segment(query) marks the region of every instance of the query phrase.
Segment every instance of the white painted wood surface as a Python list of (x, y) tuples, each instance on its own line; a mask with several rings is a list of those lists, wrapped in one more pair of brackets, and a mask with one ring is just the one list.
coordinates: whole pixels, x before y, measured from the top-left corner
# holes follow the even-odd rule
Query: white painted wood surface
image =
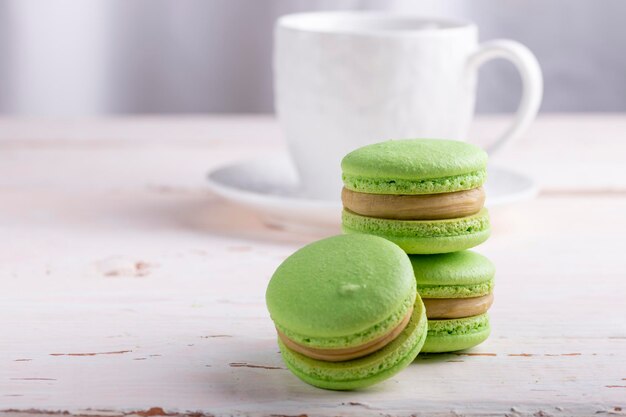
[[(139, 416), (198, 412), (202, 415), (550, 415), (624, 415), (626, 402), (626, 116), (557, 115), (541, 117), (525, 138), (497, 158), (500, 163), (533, 175), (544, 187), (539, 199), (492, 210), (493, 237), (478, 249), (497, 263), (496, 301), (492, 309), (493, 333), (487, 342), (467, 353), (422, 356), (400, 375), (368, 390), (342, 393), (323, 391), (304, 384), (286, 370), (278, 353), (273, 327), (264, 305), (264, 289), (275, 267), (294, 250), (317, 237), (264, 228), (254, 214), (213, 197), (204, 188), (204, 175), (211, 167), (234, 160), (279, 152), (284, 149), (277, 125), (269, 117), (249, 117), (100, 120), (73, 122), (0, 120), (0, 416), (9, 417), (44, 415), (65, 412), (76, 415)], [(507, 121), (496, 117), (478, 121), (475, 137), (488, 137)]]

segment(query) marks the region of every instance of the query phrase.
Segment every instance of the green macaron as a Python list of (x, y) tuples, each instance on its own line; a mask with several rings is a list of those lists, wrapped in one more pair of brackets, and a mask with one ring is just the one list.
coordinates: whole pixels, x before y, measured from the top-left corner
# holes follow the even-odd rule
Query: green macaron
[(343, 181), (346, 188), (356, 192), (378, 194), (431, 194), (455, 192), (480, 187), (486, 179), (487, 154), (477, 146), (459, 141), (438, 139), (407, 139), (403, 140), (391, 140), (362, 147), (353, 151), (345, 156), (342, 161)]
[(470, 251), (459, 252), (433, 255), (410, 256), (414, 271), (418, 292), (421, 296), (427, 309), (428, 323), (428, 336), (422, 351), (427, 352), (447, 352), (471, 348), (485, 341), (491, 332), (487, 312), (493, 301), (493, 291), (495, 268), (492, 262), (480, 254)]
[(346, 209), (342, 212), (342, 229), (344, 233), (359, 233), (376, 235), (387, 239), (395, 243), (409, 254), (433, 254), (453, 252), (470, 248), (478, 245), (486, 240), (490, 234), (490, 224), (487, 210), (483, 208), (476, 214), (464, 217), (439, 220), (398, 220), (378, 218), (359, 215)]
[[(267, 288), (266, 297), (267, 306), (278, 333), (280, 350), (287, 367), (299, 378), (315, 386), (328, 389), (345, 390), (362, 388), (391, 377), (412, 362), (419, 352), (426, 338), (427, 324), (424, 307), (417, 293), (412, 265), (406, 254), (395, 244), (379, 237), (364, 235), (342, 235), (321, 240), (305, 246), (286, 259), (274, 273)], [(362, 347), (374, 344), (381, 340), (386, 342), (378, 349), (360, 357), (347, 360), (323, 360), (304, 353), (310, 351), (328, 353), (358, 350)]]
[[(477, 146), (453, 140), (421, 139), (389, 140), (353, 150), (342, 159), (344, 189), (342, 199), (344, 206), (342, 217), (342, 229), (344, 233), (361, 233), (381, 236), (394, 242), (409, 254), (432, 254), (453, 252), (471, 248), (483, 242), (490, 236), (490, 226), (488, 212), (482, 206), (484, 199), (481, 188), (486, 178), (487, 154)], [(406, 210), (402, 217), (396, 218), (395, 210)], [(465, 203), (474, 204), (468, 212)]]

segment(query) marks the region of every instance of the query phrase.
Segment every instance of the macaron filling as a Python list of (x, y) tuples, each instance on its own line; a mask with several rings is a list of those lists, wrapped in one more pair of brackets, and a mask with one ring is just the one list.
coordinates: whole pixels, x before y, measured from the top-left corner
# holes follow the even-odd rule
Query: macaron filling
[(343, 206), (352, 212), (365, 216), (388, 219), (411, 220), (431, 220), (463, 217), (478, 213), (482, 209), (485, 199), (485, 193), (482, 187), (461, 191), (436, 194), (408, 195), (376, 194), (353, 191), (344, 187), (342, 191), (342, 198)]
[(493, 303), (493, 294), (490, 293), (484, 296), (467, 298), (423, 298), (424, 303), (428, 319), (449, 319), (469, 317), (486, 313)]
[(363, 345), (371, 341), (379, 338), (389, 333), (390, 329), (397, 327), (412, 309), (415, 302), (416, 295), (416, 291), (414, 286), (409, 293), (400, 304), (400, 305), (393, 313), (383, 320), (361, 331), (346, 335), (340, 336), (319, 336), (311, 334), (302, 334), (288, 329), (275, 319), (274, 322), (275, 326), (279, 334), (282, 334), (292, 341), (300, 345), (317, 349), (330, 349), (349, 348)]
[(408, 324), (414, 309), (412, 307), (406, 315), (398, 325), (387, 333), (375, 339), (361, 345), (347, 348), (336, 348), (332, 349), (314, 348), (300, 344), (290, 339), (278, 330), (277, 331), (280, 340), (290, 349), (308, 357), (319, 360), (334, 362), (350, 360), (362, 357), (370, 354), (384, 347), (398, 337)]
[(339, 362), (323, 361), (310, 358), (286, 347), (279, 338), (279, 345), (284, 359), (289, 369), (302, 379), (314, 385), (325, 388), (343, 390), (365, 387), (388, 378), (399, 371), (412, 362), (419, 352), (425, 341), (427, 333), (427, 322), (423, 304), (418, 297), (409, 322), (399, 336), (379, 350), (369, 355), (352, 360)]

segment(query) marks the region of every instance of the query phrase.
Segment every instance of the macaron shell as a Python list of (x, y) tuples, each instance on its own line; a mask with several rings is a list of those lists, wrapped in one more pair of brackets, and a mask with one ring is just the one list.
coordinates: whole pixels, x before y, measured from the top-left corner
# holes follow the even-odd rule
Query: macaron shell
[(418, 285), (418, 293), (424, 298), (468, 298), (486, 295), (492, 292), (494, 287), (494, 279), (476, 284), (454, 285)]
[(486, 340), (489, 336), (491, 330), (487, 313), (481, 315), (466, 318), (445, 320), (428, 320), (428, 336), (421, 352), (434, 353), (452, 352), (471, 348), (478, 345)]
[(402, 140), (391, 140), (362, 147), (351, 152), (344, 157), (341, 164), (345, 187), (355, 191), (380, 194), (426, 194), (457, 191), (475, 188), (483, 184), (486, 178), (486, 170), (487, 154), (480, 148), (474, 145), (458, 141), (438, 139), (406, 139)]
[(465, 298), (482, 296), (491, 293), (494, 286), (495, 266), (489, 259), (478, 253), (466, 250), (458, 252), (432, 255), (414, 255), (410, 257), (414, 270), (418, 291), (423, 298)]
[(412, 267), (407, 255), (395, 244), (379, 237), (367, 235), (343, 235), (320, 240), (304, 247), (292, 255), (279, 266), (269, 283), (266, 294), (267, 306), (277, 328), (290, 339), (302, 345), (318, 348), (342, 348), (357, 346), (388, 332), (402, 320), (415, 302), (416, 286)]
[(475, 285), (491, 281), (495, 275), (495, 266), (489, 259), (478, 253), (469, 250), (457, 252), (425, 256), (409, 256), (414, 269), (414, 274), (419, 288), (423, 286), (448, 286)]
[[(490, 230), (487, 230), (467, 235), (448, 237), (422, 238), (410, 238), (380, 235), (395, 243), (409, 254), (429, 254), (453, 252), (474, 247), (482, 243), (487, 240), (490, 234)], [(344, 232), (350, 233), (349, 229), (344, 228)]]
[(291, 350), (279, 341), (282, 356), (288, 368), (300, 379), (316, 387), (333, 390), (350, 390), (364, 388), (389, 378), (408, 366), (417, 356), (426, 340), (427, 332), (427, 321), (423, 304), (419, 296), (416, 301), (410, 322), (401, 334), (388, 345), (380, 350), (365, 357), (353, 360), (341, 362), (328, 362), (312, 359)]
[(486, 240), (490, 234), (489, 216), (486, 208), (474, 215), (455, 219), (437, 220), (399, 220), (383, 219), (363, 216), (344, 210), (342, 214), (342, 231), (347, 234), (356, 233), (370, 234), (385, 238), (397, 244), (408, 254), (437, 254), (464, 250), (478, 245)]
[(481, 170), (460, 175), (430, 179), (420, 180), (399, 179), (391, 178), (370, 178), (350, 175), (343, 173), (342, 178), (345, 188), (357, 192), (376, 194), (405, 195), (418, 195), (437, 194), (454, 192), (473, 189), (480, 187), (485, 183), (487, 175), (486, 170)]

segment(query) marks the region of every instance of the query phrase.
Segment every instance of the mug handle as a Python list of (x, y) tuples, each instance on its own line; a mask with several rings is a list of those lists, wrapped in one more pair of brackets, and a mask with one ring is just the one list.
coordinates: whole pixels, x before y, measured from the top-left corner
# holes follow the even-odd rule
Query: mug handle
[(493, 40), (481, 44), (476, 52), (471, 55), (468, 60), (468, 67), (470, 71), (477, 71), (480, 66), (491, 59), (503, 58), (512, 62), (519, 72), (522, 80), (523, 88), (521, 100), (512, 124), (498, 139), (486, 148), (487, 152), (491, 154), (501, 149), (505, 143), (510, 143), (517, 139), (535, 118), (540, 107), (543, 91), (543, 79), (539, 64), (533, 53), (525, 46), (517, 42), (509, 40)]

